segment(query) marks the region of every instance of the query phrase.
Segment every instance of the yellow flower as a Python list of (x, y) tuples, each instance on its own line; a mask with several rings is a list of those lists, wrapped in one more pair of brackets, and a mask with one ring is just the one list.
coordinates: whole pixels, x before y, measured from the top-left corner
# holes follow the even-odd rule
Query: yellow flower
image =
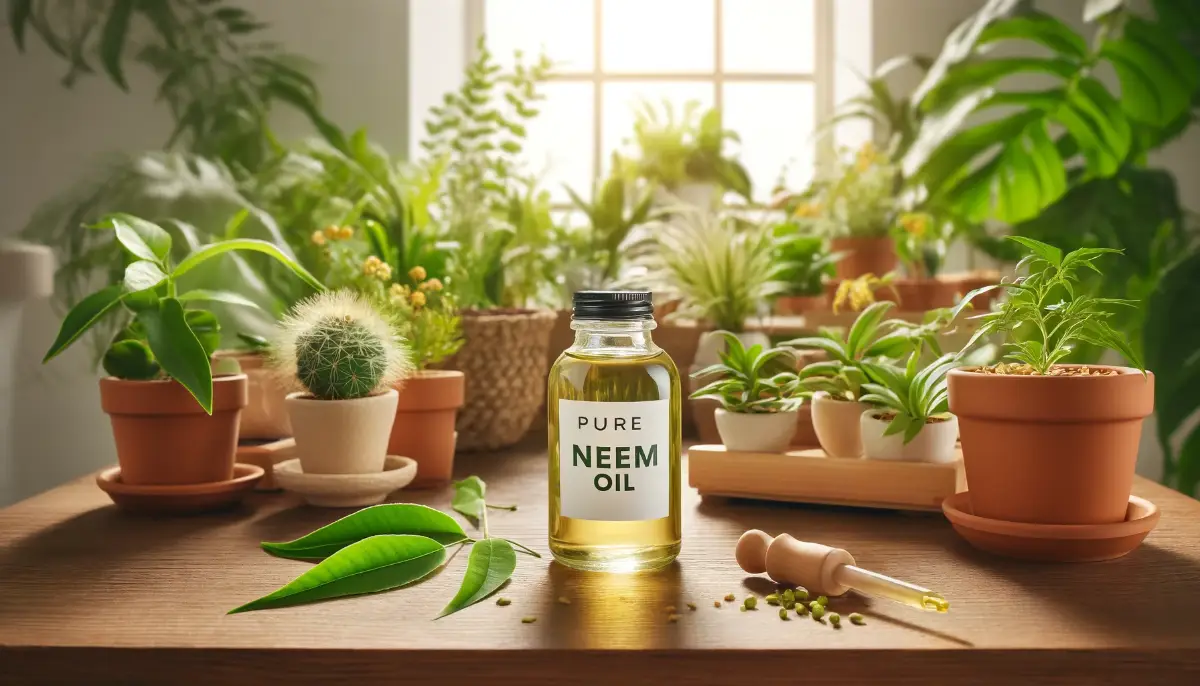
[(855, 167), (858, 172), (864, 172), (872, 166), (877, 160), (879, 156), (877, 151), (873, 143), (868, 141), (861, 147), (857, 153)]
[(418, 265), (413, 267), (408, 273), (409, 277), (415, 282), (419, 282), (424, 281), (427, 275), (426, 271), (423, 267)]
[(924, 236), (927, 230), (929, 219), (928, 215), (922, 214), (907, 214), (900, 217), (900, 223), (903, 229), (908, 233), (919, 238)]
[(821, 209), (821, 205), (818, 203), (805, 202), (797, 207), (793, 214), (795, 217), (804, 218), (811, 218), (819, 216)]
[(881, 278), (869, 273), (852, 280), (843, 280), (839, 285), (835, 293), (832, 308), (835, 315), (843, 305), (848, 305), (852, 311), (860, 311), (876, 301), (874, 294), (877, 289), (891, 285), (891, 275)]
[(321, 231), (317, 230), (312, 233), (310, 239), (313, 244), (319, 246), (323, 246), (326, 242), (326, 237)]
[(345, 226), (337, 230), (339, 240), (347, 240), (352, 238), (354, 233), (353, 227)]
[(375, 272), (375, 276), (382, 281), (390, 281), (392, 274), (391, 266), (385, 263), (380, 263)]
[(371, 255), (366, 258), (363, 264), (363, 273), (369, 276), (373, 276), (377, 274), (381, 267), (385, 266), (377, 256)]
[(426, 305), (426, 297), (424, 293), (419, 291), (411, 293), (410, 298), (411, 303), (416, 307), (420, 307)]
[(422, 290), (433, 291), (439, 291), (443, 289), (443, 284), (439, 279), (433, 278), (420, 284), (419, 288)]
[(324, 232), (325, 236), (329, 239), (334, 240), (338, 239), (340, 229), (333, 225), (325, 227)]
[(392, 299), (406, 298), (408, 294), (408, 288), (401, 284), (392, 284), (389, 290), (389, 294)]

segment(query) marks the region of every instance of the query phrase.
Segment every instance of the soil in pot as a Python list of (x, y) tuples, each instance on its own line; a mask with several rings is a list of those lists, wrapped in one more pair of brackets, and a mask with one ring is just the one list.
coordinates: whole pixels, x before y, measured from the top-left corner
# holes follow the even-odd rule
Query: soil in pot
[(443, 485), (451, 481), (455, 451), (455, 426), (457, 411), (464, 403), (465, 377), (462, 372), (446, 370), (424, 370), (409, 378), (400, 389), (395, 418), (388, 444), (388, 454), (412, 458), (417, 464), (417, 474), (410, 487), (420, 488)]
[(129, 485), (183, 485), (227, 481), (233, 477), (240, 415), (248, 400), (248, 382), (245, 374), (215, 376), (213, 380), (213, 413), (207, 415), (186, 388), (174, 380), (135, 381), (106, 377), (100, 380), (101, 407), (110, 416), (122, 482)]
[(242, 412), (239, 434), (239, 439), (278, 439), (292, 436), (291, 426), (284, 401), (288, 391), (277, 374), (267, 366), (267, 357), (263, 352), (229, 351), (219, 351), (213, 356), (214, 360), (229, 359), (235, 360), (248, 379), (248, 403)]
[(932, 417), (910, 442), (905, 443), (903, 433), (884, 435), (888, 425), (896, 416), (896, 412), (885, 412), (867, 411), (860, 416), (860, 425), (864, 456), (868, 459), (909, 461), (939, 463), (949, 463), (958, 459), (954, 448), (958, 437), (958, 422), (953, 415), (942, 417)]
[(831, 240), (831, 251), (847, 253), (836, 265), (835, 272), (837, 280), (855, 279), (865, 274), (873, 274), (881, 277), (897, 268), (897, 258), (894, 241), (890, 236), (873, 238), (835, 238)]
[(295, 451), (304, 472), (310, 474), (361, 474), (381, 472), (384, 467), (387, 450), (398, 402), (398, 393), (393, 388), (367, 397), (341, 400), (319, 400), (304, 392), (288, 394), (286, 404), (294, 430), (296, 446)]
[(814, 395), (812, 406), (812, 418), (814, 430), (822, 448), (830, 457), (843, 458), (860, 458), (863, 454), (860, 423), (862, 413), (873, 408), (863, 403), (835, 399), (823, 392)]
[(1043, 524), (1102, 524), (1123, 521), (1127, 512), (1143, 419), (1153, 411), (1154, 377), (1129, 368), (1101, 366), (1086, 367), (1058, 366), (1050, 376), (1006, 372), (1029, 371), (1012, 365), (984, 371), (956, 369), (947, 374), (950, 410), (959, 418), (961, 440), (973, 514), (990, 519)]
[(715, 422), (722, 442), (728, 450), (737, 451), (779, 453), (787, 450), (796, 431), (797, 421), (795, 410), (772, 413), (740, 413), (730, 412), (721, 407), (715, 410)]

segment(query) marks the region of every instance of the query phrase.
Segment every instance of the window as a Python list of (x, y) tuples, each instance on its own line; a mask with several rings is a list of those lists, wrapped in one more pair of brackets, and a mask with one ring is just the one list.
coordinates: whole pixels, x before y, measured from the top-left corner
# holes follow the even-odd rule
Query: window
[(678, 112), (689, 99), (722, 111), (725, 126), (741, 135), (742, 143), (734, 149), (752, 177), (756, 200), (765, 201), (781, 176), (791, 189), (806, 185), (831, 146), (813, 138), (815, 126), (832, 110), (833, 0), (478, 0), (468, 5), (468, 25), (487, 34), (489, 46), (501, 63), (510, 63), (515, 49), (534, 57), (540, 48), (558, 65), (553, 78), (543, 89), (547, 97), (536, 125), (529, 130), (529, 160), (557, 201), (565, 201), (564, 182), (586, 196), (595, 179), (607, 174), (612, 150), (629, 151), (627, 141), (632, 132), (635, 106), (642, 98), (659, 107), (665, 98)]

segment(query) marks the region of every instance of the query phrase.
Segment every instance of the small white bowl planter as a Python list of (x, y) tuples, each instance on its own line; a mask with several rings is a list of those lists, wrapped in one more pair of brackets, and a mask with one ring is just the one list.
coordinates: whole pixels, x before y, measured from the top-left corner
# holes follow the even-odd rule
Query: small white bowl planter
[(737, 451), (779, 453), (787, 450), (796, 431), (798, 414), (797, 409), (772, 413), (740, 413), (730, 412), (722, 408), (717, 408), (715, 412), (716, 425), (723, 444), (728, 450)]
[(285, 399), (296, 443), (296, 452), (303, 472), (309, 474), (362, 474), (383, 472), (391, 430), (395, 417), (399, 394), (394, 388), (362, 398), (342, 400), (319, 400), (304, 392), (289, 394)]
[(825, 391), (813, 395), (812, 410), (812, 423), (819, 443), (829, 457), (842, 458), (861, 458), (863, 454), (862, 432), (859, 425), (861, 415), (872, 407), (864, 403), (833, 399)]
[(901, 433), (885, 436), (884, 432), (890, 421), (878, 418), (884, 411), (872, 409), (862, 413), (860, 420), (861, 436), (866, 459), (893, 460), (938, 463), (950, 463), (956, 459), (955, 445), (958, 437), (958, 423), (955, 415), (949, 415), (949, 420), (927, 423), (909, 443), (905, 444)]

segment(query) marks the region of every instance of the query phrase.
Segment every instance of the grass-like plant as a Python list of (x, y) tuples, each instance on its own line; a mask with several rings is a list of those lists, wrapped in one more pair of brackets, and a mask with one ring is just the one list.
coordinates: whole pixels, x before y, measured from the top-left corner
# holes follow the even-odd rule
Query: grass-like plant
[(765, 349), (759, 344), (747, 349), (736, 335), (726, 331), (721, 331), (726, 345), (724, 352), (719, 353), (721, 362), (692, 373), (693, 378), (704, 378), (717, 375), (716, 379), (691, 394), (692, 399), (707, 398), (718, 400), (726, 411), (737, 413), (773, 413), (794, 410), (803, 403), (799, 378), (794, 371), (795, 359), (791, 349), (779, 347)]
[(1102, 275), (1094, 261), (1103, 255), (1124, 252), (1113, 248), (1080, 248), (1064, 255), (1059, 248), (1022, 236), (1008, 236), (1031, 252), (1016, 265), (1015, 271), (1028, 270), (1027, 276), (1019, 276), (1012, 282), (982, 287), (969, 293), (951, 313), (956, 316), (976, 295), (1000, 288), (1007, 291), (1008, 298), (997, 311), (976, 315), (981, 324), (963, 350), (968, 349), (982, 337), (998, 333), (1005, 333), (1008, 356), (1038, 375), (1048, 375), (1054, 366), (1071, 354), (1077, 344), (1091, 344), (1120, 353), (1130, 364), (1145, 371), (1140, 357), (1124, 337), (1107, 322), (1114, 314), (1106, 308), (1135, 306), (1137, 301), (1093, 296), (1086, 293), (1080, 282), (1081, 271), (1086, 268)]
[(866, 393), (859, 398), (863, 402), (880, 406), (894, 413), (894, 417), (884, 432), (884, 436), (902, 433), (906, 444), (914, 438), (931, 419), (948, 412), (948, 394), (946, 374), (959, 364), (956, 354), (946, 353), (922, 369), (919, 364), (921, 350), (919, 346), (910, 355), (904, 368), (864, 360), (860, 365), (869, 380), (861, 386)]

